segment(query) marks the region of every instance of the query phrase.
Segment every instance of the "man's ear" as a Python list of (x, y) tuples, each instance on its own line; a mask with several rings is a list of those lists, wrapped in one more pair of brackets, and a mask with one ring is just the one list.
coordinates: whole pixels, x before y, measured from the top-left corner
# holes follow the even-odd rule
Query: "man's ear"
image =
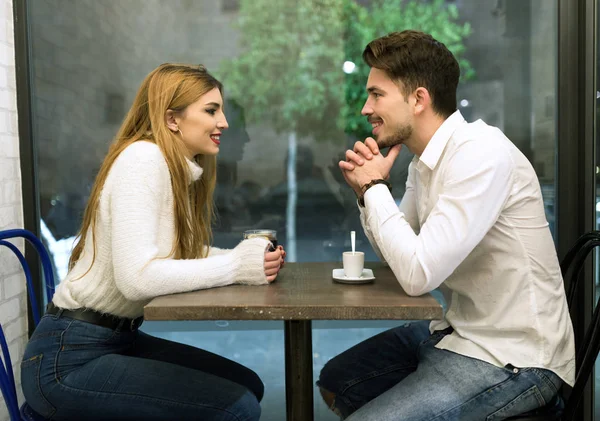
[(413, 92), (414, 104), (415, 114), (419, 114), (428, 108), (431, 104), (431, 97), (427, 89), (423, 87), (419, 87)]
[(165, 116), (165, 123), (170, 130), (175, 133), (179, 131), (179, 129), (177, 119), (173, 110), (170, 109), (166, 111)]

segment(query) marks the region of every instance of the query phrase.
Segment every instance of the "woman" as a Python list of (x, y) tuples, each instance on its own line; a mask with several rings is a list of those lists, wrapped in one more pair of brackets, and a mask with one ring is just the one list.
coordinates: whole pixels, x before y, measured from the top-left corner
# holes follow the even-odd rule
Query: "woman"
[(21, 368), (23, 392), (29, 405), (42, 416), (56, 420), (259, 420), (263, 384), (254, 372), (232, 361), (196, 348), (152, 337), (139, 331), (144, 305), (156, 296), (233, 284), (261, 285), (274, 281), (286, 255), (282, 247), (269, 252), (270, 242), (260, 238), (245, 240), (231, 251), (210, 247), (216, 167), (221, 132), (228, 127), (223, 108), (222, 85), (201, 66), (163, 64), (146, 77), (100, 169), (85, 212), (80, 235), (69, 262), (69, 274), (58, 286), (52, 302), (28, 343)]

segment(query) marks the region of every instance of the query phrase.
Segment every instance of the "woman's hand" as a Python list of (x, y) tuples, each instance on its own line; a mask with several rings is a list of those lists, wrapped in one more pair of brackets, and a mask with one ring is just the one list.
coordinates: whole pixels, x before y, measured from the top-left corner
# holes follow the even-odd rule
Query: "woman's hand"
[(276, 248), (279, 249), (281, 251), (282, 255), (282, 259), (281, 268), (283, 268), (285, 264), (285, 261), (286, 253), (283, 247), (283, 246), (280, 245)]
[(284, 253), (283, 248), (280, 249), (281, 245), (274, 251), (269, 251), (265, 252), (265, 257), (264, 266), (266, 278), (269, 283), (273, 282), (275, 280), (280, 269), (283, 264), (283, 257)]

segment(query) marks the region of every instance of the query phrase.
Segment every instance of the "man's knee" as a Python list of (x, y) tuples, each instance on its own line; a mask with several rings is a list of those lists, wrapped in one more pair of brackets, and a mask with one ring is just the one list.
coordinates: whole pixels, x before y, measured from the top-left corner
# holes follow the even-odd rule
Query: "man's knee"
[(248, 391), (243, 395), (241, 396), (234, 406), (229, 408), (229, 413), (233, 416), (232, 420), (254, 421), (258, 421), (260, 419), (261, 411), (261, 406), (254, 393)]
[(320, 373), (317, 384), (319, 387), (320, 393), (324, 401), (328, 408), (335, 412), (335, 402), (336, 394), (340, 389), (339, 385), (340, 381), (343, 381), (341, 377), (342, 371), (338, 365), (338, 356), (325, 364)]
[(319, 375), (318, 386), (322, 389), (334, 394), (339, 393), (339, 391), (343, 389), (343, 386), (348, 380), (350, 373), (347, 367), (347, 363), (344, 359), (342, 353), (342, 356), (339, 355), (328, 361), (321, 370)]
[(326, 404), (331, 411), (332, 411), (342, 419), (344, 419), (342, 412), (338, 409), (335, 405), (336, 394), (325, 389), (321, 387), (320, 388), (320, 392), (323, 399)]
[(335, 401), (335, 393), (323, 388), (324, 387), (319, 387), (320, 392), (322, 397), (326, 404), (331, 410), (333, 406)]
[(247, 375), (243, 382), (240, 382), (253, 393), (258, 401), (259, 402), (261, 401), (264, 395), (264, 384), (260, 378), (256, 373), (252, 372), (248, 375)]

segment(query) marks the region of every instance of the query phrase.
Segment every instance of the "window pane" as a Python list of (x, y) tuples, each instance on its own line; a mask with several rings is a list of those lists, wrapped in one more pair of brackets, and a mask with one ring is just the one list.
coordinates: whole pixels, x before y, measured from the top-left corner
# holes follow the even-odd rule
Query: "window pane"
[[(548, 221), (554, 227), (556, 136), (556, 2), (539, 0), (513, 1), (483, 0), (381, 0), (300, 0), (175, 0), (163, 1), (31, 0), (29, 4), (33, 69), (33, 127), (38, 149), (39, 182), (43, 235), (54, 258), (59, 280), (65, 275), (69, 253), (98, 168), (144, 76), (162, 62), (201, 63), (225, 82), (226, 112), (231, 128), (221, 137), (216, 202), (220, 217), (214, 229), (216, 247), (234, 247), (241, 239), (243, 230), (253, 228), (275, 228), (292, 261), (340, 261), (341, 252), (350, 248), (350, 230), (357, 231), (357, 249), (365, 251), (367, 261), (377, 259), (361, 230), (354, 194), (344, 183), (337, 166), (345, 150), (371, 133), (365, 119), (360, 114), (368, 70), (359, 57), (369, 38), (394, 30), (421, 29), (432, 33), (460, 58), (463, 76), (459, 89), (459, 109), (469, 122), (480, 118), (502, 129), (533, 163), (542, 185)], [(262, 420), (280, 420), (285, 407), (283, 352), (283, 336), (280, 322), (145, 323), (145, 331), (205, 348), (245, 364), (258, 372), (267, 384)], [(325, 361), (357, 342), (398, 322), (329, 322), (315, 322), (314, 345), (315, 377)], [(404, 148), (390, 176), (397, 202), (402, 198), (411, 153)], [(317, 420), (335, 420), (316, 396), (315, 403)]]

